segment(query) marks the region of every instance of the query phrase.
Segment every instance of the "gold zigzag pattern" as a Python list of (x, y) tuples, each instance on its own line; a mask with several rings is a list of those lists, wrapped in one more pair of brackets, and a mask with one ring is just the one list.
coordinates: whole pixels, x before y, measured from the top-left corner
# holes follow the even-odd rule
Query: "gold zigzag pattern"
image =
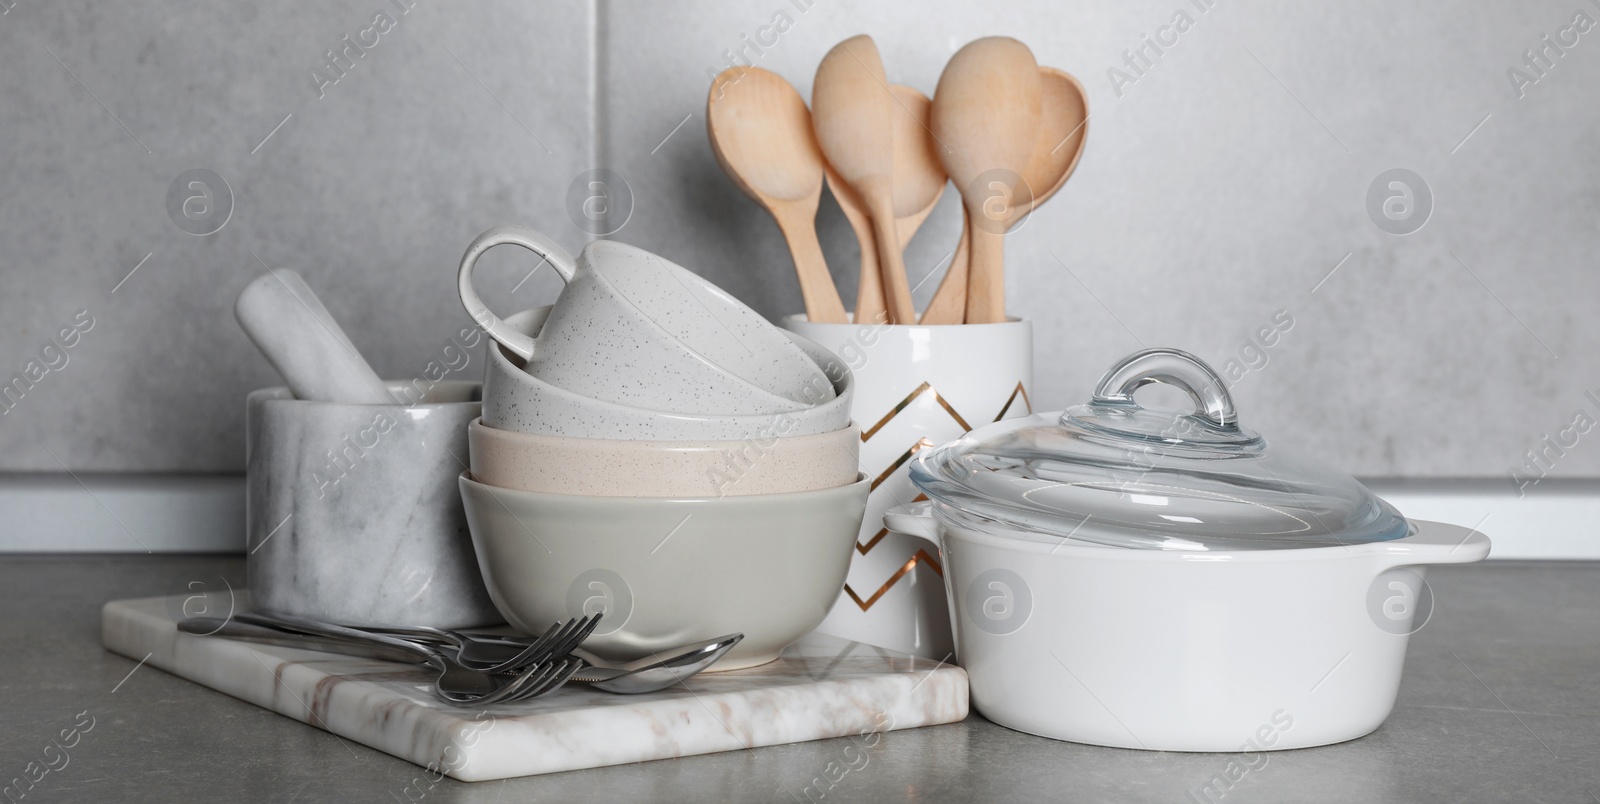
[(926, 437), (922, 437), (903, 453), (872, 481), (869, 491), (874, 491), (884, 482), (900, 467), (906, 463), (909, 459), (922, 450), (935, 446), (931, 440)]
[(934, 558), (924, 550), (919, 548), (911, 559), (907, 562), (876, 591), (868, 598), (863, 600), (847, 583), (844, 588), (845, 592), (858, 606), (864, 612), (868, 610), (902, 578), (911, 572), (920, 561), (925, 561), (934, 572), (942, 577), (942, 569)]
[(936, 402), (947, 411), (962, 428), (963, 432), (970, 431), (971, 427), (937, 391), (929, 383), (925, 381), (898, 403), (882, 418), (868, 430), (863, 431), (861, 438), (863, 444), (871, 439), (875, 434), (896, 417), (915, 400), (925, 392), (931, 393)]
[(1023, 385), (1020, 381), (1011, 394), (1006, 403), (992, 421), (997, 422), (1001, 421), (1005, 416), (1016, 399), (1020, 396), (1026, 406), (1028, 415), (1032, 414), (1031, 402)]
[[(929, 382), (924, 381), (870, 428), (862, 432), (862, 443), (868, 441), (919, 397), (925, 393), (931, 394), (938, 405), (944, 409), (965, 432), (973, 429), (967, 422)], [(920, 547), (913, 556), (894, 573), (882, 586), (866, 599), (861, 598), (847, 582), (843, 590), (865, 613), (902, 578), (911, 572), (919, 562), (925, 562), (929, 568), (942, 577), (942, 568), (937, 560)], [(913, 456), (921, 450), (935, 446), (925, 435), (898, 457), (889, 467), (873, 480), (870, 490), (874, 491)], [(1023, 383), (1019, 382), (992, 421), (997, 422), (1004, 418), (1018, 398), (1022, 399), (1028, 414), (1032, 413), (1031, 403)], [(863, 555), (869, 553), (888, 533), (888, 528), (882, 528), (864, 545), (857, 543), (857, 551)], [(927, 500), (926, 495), (919, 495), (914, 501)]]

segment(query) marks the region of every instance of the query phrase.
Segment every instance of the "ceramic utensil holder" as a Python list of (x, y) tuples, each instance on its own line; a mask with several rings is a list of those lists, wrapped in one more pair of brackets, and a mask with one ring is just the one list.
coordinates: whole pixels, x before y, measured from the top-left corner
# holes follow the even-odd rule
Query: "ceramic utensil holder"
[(481, 384), (443, 380), (421, 390), (423, 383), (389, 384), (407, 404), (367, 405), (294, 400), (285, 387), (251, 392), (247, 404), (247, 575), (254, 605), (268, 611), (360, 625), (404, 624), (451, 628), (500, 623), (480, 574), (456, 484), (468, 457), (467, 425), (481, 413)]
[(954, 649), (939, 557), (920, 538), (887, 530), (881, 522), (884, 511), (920, 498), (908, 479), (908, 464), (919, 451), (945, 443), (982, 424), (1032, 414), (1032, 330), (1030, 322), (1014, 319), (1004, 323), (936, 326), (810, 323), (803, 314), (784, 317), (781, 325), (836, 353), (853, 370), (857, 386), (851, 416), (862, 429), (861, 468), (871, 481), (868, 509), (843, 593), (819, 631), (938, 660), (950, 658)]

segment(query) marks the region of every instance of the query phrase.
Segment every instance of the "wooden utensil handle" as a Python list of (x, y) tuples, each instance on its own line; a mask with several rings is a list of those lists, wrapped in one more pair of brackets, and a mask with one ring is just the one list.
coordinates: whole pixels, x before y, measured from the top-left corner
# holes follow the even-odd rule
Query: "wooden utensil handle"
[(859, 322), (876, 321), (882, 319), (886, 320), (884, 292), (877, 253), (877, 241), (868, 225), (855, 229), (860, 249), (860, 267), (858, 293), (854, 321)]
[(873, 216), (874, 236), (877, 242), (878, 259), (889, 324), (915, 324), (917, 319), (896, 231), (896, 222), (888, 205), (884, 205), (887, 214)]
[(970, 254), (970, 226), (966, 211), (962, 209), (962, 227), (953, 257), (939, 286), (919, 322), (924, 325), (949, 325), (965, 323)]
[(968, 228), (970, 240), (970, 258), (966, 310), (966, 324), (999, 323), (1006, 321), (1005, 300), (1005, 287), (1003, 266), (1004, 250), (1004, 233), (989, 230), (981, 225)]
[(793, 259), (808, 320), (821, 323), (848, 323), (846, 310), (827, 266), (815, 228), (815, 205), (808, 214), (787, 210), (777, 215)]

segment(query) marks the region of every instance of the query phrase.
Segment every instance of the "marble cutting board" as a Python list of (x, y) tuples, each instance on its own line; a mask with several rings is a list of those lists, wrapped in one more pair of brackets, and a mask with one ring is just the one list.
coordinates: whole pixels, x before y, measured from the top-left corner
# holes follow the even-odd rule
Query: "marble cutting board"
[(615, 695), (572, 684), (544, 699), (472, 709), (448, 706), (430, 693), (431, 672), (427, 668), (178, 633), (174, 620), (183, 599), (161, 597), (107, 602), (102, 611), (102, 643), (109, 649), (211, 688), (464, 781), (483, 781), (957, 722), (968, 715), (968, 680), (961, 668), (815, 633), (785, 651), (777, 662), (746, 670), (701, 675), (667, 691), (635, 696)]

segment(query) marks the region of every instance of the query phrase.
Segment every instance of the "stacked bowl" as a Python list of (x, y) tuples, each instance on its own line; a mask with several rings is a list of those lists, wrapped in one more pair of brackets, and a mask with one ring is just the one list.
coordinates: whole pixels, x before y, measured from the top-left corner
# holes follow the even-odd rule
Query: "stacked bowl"
[[(499, 227), (475, 239), (461, 262), (460, 289), (464, 307), (495, 341), (488, 349), (482, 418), (469, 425), (470, 469), (459, 481), (479, 564), (494, 604), (514, 627), (537, 634), (553, 622), (604, 611), (602, 622), (584, 646), (607, 659), (627, 661), (722, 634), (741, 632), (746, 638), (714, 668), (724, 670), (763, 664), (822, 621), (842, 588), (869, 486), (858, 470), (859, 432), (849, 418), (854, 379), (838, 357), (801, 337), (784, 332), (697, 275), (646, 251), (610, 241), (592, 242), (575, 261), (544, 235), (522, 227)], [(472, 269), (483, 251), (500, 244), (516, 244), (539, 253), (567, 283), (556, 304), (499, 319), (488, 311), (472, 287)]]

